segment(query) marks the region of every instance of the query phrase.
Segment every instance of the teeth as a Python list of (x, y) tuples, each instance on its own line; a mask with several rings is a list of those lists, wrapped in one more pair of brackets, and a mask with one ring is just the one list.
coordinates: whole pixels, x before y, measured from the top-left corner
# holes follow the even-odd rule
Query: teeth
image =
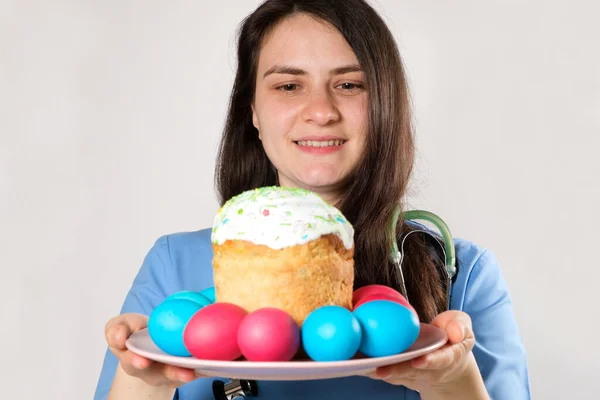
[(313, 141), (310, 140), (306, 141), (297, 141), (296, 143), (300, 145), (301, 146), (324, 147), (331, 146), (337, 146), (341, 145), (346, 142), (344, 141), (346, 140), (340, 140), (318, 141)]

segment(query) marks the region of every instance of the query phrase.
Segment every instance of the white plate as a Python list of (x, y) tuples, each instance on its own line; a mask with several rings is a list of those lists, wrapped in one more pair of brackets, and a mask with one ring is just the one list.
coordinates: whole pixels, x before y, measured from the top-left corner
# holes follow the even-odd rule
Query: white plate
[(317, 362), (309, 359), (303, 360), (294, 360), (287, 362), (253, 362), (244, 360), (228, 361), (203, 360), (192, 357), (180, 357), (167, 354), (159, 349), (152, 341), (146, 329), (134, 333), (126, 342), (127, 348), (134, 353), (154, 361), (186, 368), (193, 369), (206, 376), (238, 379), (257, 380), (308, 380), (336, 378), (363, 374), (372, 371), (378, 367), (403, 362), (431, 352), (443, 346), (448, 341), (445, 331), (432, 325), (422, 323), (419, 336), (413, 345), (403, 353), (391, 356), (370, 358), (364, 357), (344, 361), (326, 362)]

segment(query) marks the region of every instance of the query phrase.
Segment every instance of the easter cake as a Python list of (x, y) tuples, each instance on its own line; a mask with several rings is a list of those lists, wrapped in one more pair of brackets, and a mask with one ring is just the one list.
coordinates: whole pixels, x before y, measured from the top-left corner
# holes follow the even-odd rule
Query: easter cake
[(339, 210), (326, 202), (315, 193), (301, 189), (276, 187), (264, 187), (242, 193), (228, 200), (215, 216), (212, 233), (214, 290), (216, 302), (235, 304), (250, 312), (267, 307), (272, 307), (288, 312), (300, 327), (311, 312), (326, 305), (337, 305), (351, 310), (354, 279), (354, 229)]

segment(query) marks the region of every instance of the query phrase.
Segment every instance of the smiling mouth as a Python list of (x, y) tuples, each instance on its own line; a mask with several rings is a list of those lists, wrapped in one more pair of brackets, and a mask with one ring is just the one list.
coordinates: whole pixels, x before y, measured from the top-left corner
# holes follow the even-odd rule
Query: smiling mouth
[(308, 140), (304, 141), (295, 141), (293, 142), (300, 146), (315, 147), (322, 147), (339, 146), (343, 145), (346, 141), (347, 140), (335, 140), (321, 141)]

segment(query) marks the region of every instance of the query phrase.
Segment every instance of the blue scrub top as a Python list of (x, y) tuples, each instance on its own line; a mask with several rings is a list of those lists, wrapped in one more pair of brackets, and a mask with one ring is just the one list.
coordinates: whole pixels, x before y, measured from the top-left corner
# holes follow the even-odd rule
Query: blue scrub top
[[(459, 268), (451, 295), (451, 309), (464, 311), (471, 317), (476, 340), (473, 352), (491, 398), (495, 400), (515, 400), (530, 399), (530, 388), (526, 355), (513, 311), (510, 295), (496, 258), (491, 252), (465, 240), (455, 239), (457, 264)], [(139, 313), (148, 315), (169, 295), (183, 290), (200, 291), (213, 286), (211, 229), (172, 234), (158, 239), (145, 258), (122, 307), (121, 313)], [(417, 392), (381, 381), (359, 376), (352, 377), (310, 381), (259, 381), (259, 400), (302, 399), (373, 399), (416, 400), (421, 398)], [(177, 394), (181, 400), (213, 400), (212, 381), (218, 379), (227, 381), (227, 378), (201, 378), (180, 387)], [(94, 400), (106, 399), (118, 362), (117, 358), (107, 349)]]

